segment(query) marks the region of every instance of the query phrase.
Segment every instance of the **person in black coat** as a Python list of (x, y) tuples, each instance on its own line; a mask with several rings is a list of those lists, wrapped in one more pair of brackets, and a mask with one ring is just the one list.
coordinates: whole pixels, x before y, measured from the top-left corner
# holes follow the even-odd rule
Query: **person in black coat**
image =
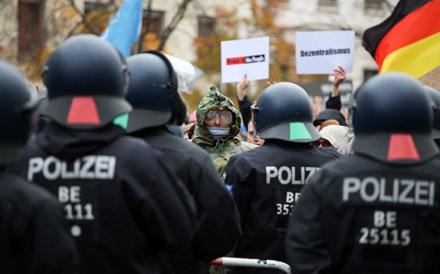
[(24, 78), (15, 67), (5, 62), (0, 62), (0, 108), (2, 112), (0, 119), (0, 126), (2, 130), (0, 134), (0, 273), (52, 274), (61, 273), (72, 274), (77, 272), (77, 253), (75, 243), (68, 230), (62, 207), (55, 197), (47, 191), (7, 171), (7, 167), (17, 161), (31, 133), (33, 124), (33, 114), (38, 104), (37, 94), (30, 90)]
[[(226, 169), (225, 183), (231, 185), (234, 197), (239, 210), (243, 232), (234, 253), (235, 257), (277, 260), (286, 261), (284, 253), (284, 245), (289, 215), (300, 197), (300, 192), (306, 181), (316, 173), (323, 164), (341, 157), (333, 148), (319, 148), (313, 145), (320, 137), (318, 132), (313, 125), (312, 108), (308, 94), (299, 86), (293, 83), (281, 82), (269, 86), (263, 91), (252, 109), (255, 128), (259, 136), (265, 140), (263, 145), (250, 151), (244, 152), (232, 157)], [(254, 268), (235, 268), (232, 273), (283, 273), (280, 271)]]
[(308, 182), (302, 191), (301, 197), (290, 218), (286, 243), (286, 254), (293, 273), (439, 273), (438, 254), (440, 254), (440, 178), (437, 173), (440, 168), (439, 151), (431, 136), (433, 117), (433, 105), (420, 82), (405, 74), (394, 72), (378, 75), (368, 80), (355, 94), (352, 104), (352, 117), (354, 132), (356, 136), (353, 145), (354, 155), (325, 165)]
[(172, 134), (169, 130), (170, 125), (181, 125), (186, 115), (186, 108), (177, 90), (177, 77), (167, 57), (157, 51), (150, 51), (132, 56), (127, 59), (128, 65), (131, 72), (131, 80), (127, 95), (127, 99), (135, 109), (129, 115), (127, 127), (129, 134), (144, 139), (148, 144), (164, 153), (172, 162), (171, 167), (178, 175), (194, 199), (198, 213), (197, 222), (197, 230), (192, 242), (192, 248), (194, 256), (200, 263), (199, 273), (206, 272), (206, 264), (215, 259), (224, 255), (233, 248), (241, 232), (237, 209), (231, 195), (223, 184), (209, 156), (203, 149), (179, 136)]
[(167, 168), (162, 155), (158, 155), (151, 147), (141, 140), (126, 135), (122, 126), (132, 106), (124, 99), (129, 80), (129, 74), (125, 60), (110, 44), (94, 35), (78, 35), (65, 40), (47, 60), (43, 73), (44, 84), (47, 88), (48, 103), (42, 113), (50, 119), (37, 136), (37, 140), (28, 146), (20, 167), (22, 175), (53, 193), (63, 205), (65, 215), (78, 248), (81, 273), (161, 273), (160, 257), (163, 251), (169, 254), (171, 264), (182, 273), (194, 273), (196, 265), (191, 256), (191, 242), (195, 228), (195, 213), (192, 200), (174, 172)]

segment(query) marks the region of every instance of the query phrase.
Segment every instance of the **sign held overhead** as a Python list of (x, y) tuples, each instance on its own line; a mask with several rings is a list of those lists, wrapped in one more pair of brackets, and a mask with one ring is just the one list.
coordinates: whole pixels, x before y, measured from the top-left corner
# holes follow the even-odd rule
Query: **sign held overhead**
[(354, 55), (355, 35), (354, 31), (316, 31), (312, 32), (296, 32), (296, 64), (297, 74), (332, 74), (334, 69), (339, 65), (345, 68), (347, 73), (351, 73), (353, 67)]
[(248, 80), (254, 80), (269, 79), (269, 37), (262, 37), (258, 38), (244, 39), (239, 40), (221, 41), (221, 67), (222, 83), (238, 82), (242, 79), (244, 74), (247, 74)]

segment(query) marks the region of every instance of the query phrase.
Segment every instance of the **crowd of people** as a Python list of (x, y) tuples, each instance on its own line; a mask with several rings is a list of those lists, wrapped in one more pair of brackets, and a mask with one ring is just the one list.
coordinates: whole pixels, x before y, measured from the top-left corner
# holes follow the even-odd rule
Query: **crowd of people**
[(125, 58), (107, 42), (96, 36), (82, 34), (67, 39), (47, 59), (41, 75), (47, 92), (36, 94), (16, 67), (3, 61), (0, 65), (0, 106), (2, 110), (0, 141), (0, 273), (153, 273), (200, 274), (215, 273), (272, 274), (285, 273), (275, 269), (240, 267), (210, 267), (210, 262), (219, 257), (226, 256), (287, 262), (293, 273), (439, 273), (437, 258), (440, 251), (440, 177), (435, 173), (440, 167), (439, 145), (440, 133), (440, 93), (403, 73), (384, 73), (371, 78), (355, 92), (351, 102), (349, 120), (342, 114), (339, 86), (347, 77), (343, 67), (334, 70), (333, 89), (322, 112), (314, 118), (310, 96), (300, 85), (288, 82), (269, 83), (254, 102), (247, 97), (249, 82), (246, 76), (236, 86), (239, 108), (215, 86), (211, 86), (193, 114), (188, 114), (185, 103), (179, 95), (176, 74), (167, 57), (159, 51), (148, 51)]

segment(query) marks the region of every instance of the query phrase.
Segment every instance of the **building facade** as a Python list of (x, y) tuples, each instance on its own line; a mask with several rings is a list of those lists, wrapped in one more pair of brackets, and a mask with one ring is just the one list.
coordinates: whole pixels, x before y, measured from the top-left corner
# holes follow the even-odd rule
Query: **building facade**
[[(31, 73), (38, 68), (51, 51), (63, 40), (76, 31), (87, 15), (99, 9), (106, 9), (115, 12), (122, 0), (3, 0), (0, 3), (0, 52), (1, 58), (20, 65), (27, 64), (25, 71)], [(294, 43), (295, 31), (332, 30), (354, 30), (356, 34), (356, 50), (353, 71), (351, 76), (354, 89), (366, 79), (377, 72), (377, 68), (373, 59), (362, 46), (361, 37), (364, 30), (383, 21), (391, 12), (397, 0), (290, 0), (285, 3), (277, 19), (277, 23), (287, 31), (287, 38)], [(249, 16), (249, 0), (205, 0), (203, 1), (190, 1), (184, 16), (172, 33), (166, 43), (166, 49), (170, 54), (188, 61), (194, 61), (196, 57), (193, 41), (195, 37), (215, 31), (215, 13), (217, 5), (236, 10), (239, 15)], [(144, 0), (144, 24), (143, 29), (156, 34), (159, 39), (163, 31), (172, 21), (179, 7), (186, 0)], [(248, 39), (249, 34), (241, 31), (240, 36)], [(98, 34), (101, 29), (94, 29)]]

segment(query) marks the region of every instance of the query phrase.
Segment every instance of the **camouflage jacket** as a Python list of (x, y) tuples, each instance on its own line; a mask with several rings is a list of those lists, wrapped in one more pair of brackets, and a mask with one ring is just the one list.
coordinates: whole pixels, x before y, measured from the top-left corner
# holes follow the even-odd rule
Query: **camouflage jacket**
[[(209, 92), (201, 101), (196, 112), (197, 122), (194, 132), (192, 141), (200, 146), (207, 151), (213, 161), (216, 168), (221, 177), (228, 162), (230, 157), (241, 152), (249, 150), (257, 147), (256, 145), (241, 141), (238, 135), (240, 130), (241, 116), (238, 110), (234, 106), (232, 101), (218, 91), (217, 87), (212, 86)], [(205, 114), (212, 109), (229, 109), (233, 114), (233, 121), (230, 130), (230, 134), (228, 137), (221, 139), (214, 139), (204, 124)]]

